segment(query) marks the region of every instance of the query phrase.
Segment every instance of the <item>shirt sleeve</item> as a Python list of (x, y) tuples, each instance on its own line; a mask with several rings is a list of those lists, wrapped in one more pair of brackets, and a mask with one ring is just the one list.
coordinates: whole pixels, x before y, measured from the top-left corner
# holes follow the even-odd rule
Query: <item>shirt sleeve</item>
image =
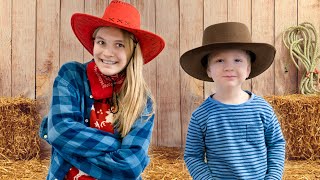
[(285, 152), (285, 142), (281, 129), (280, 125), (276, 116), (274, 112), (271, 117), (271, 119), (268, 125), (267, 129), (265, 133), (266, 138), (267, 154), (267, 162), (268, 166), (267, 173), (265, 179), (277, 179), (281, 180), (282, 178), (284, 166)]
[(141, 174), (149, 162), (148, 149), (152, 132), (153, 126), (154, 115), (150, 116), (148, 112), (152, 105), (148, 100), (148, 104), (144, 111), (143, 115), (138, 119), (137, 119), (129, 133), (122, 139), (121, 145), (119, 149), (113, 152), (106, 153), (95, 157), (85, 158), (77, 156), (63, 156), (63, 151), (58, 151), (64, 159), (77, 168), (88, 174), (93, 177), (99, 179), (106, 179), (107, 176), (110, 179), (116, 178), (117, 179), (137, 179)]
[(201, 180), (212, 179), (210, 170), (208, 166), (205, 162), (205, 149), (204, 136), (199, 124), (194, 116), (192, 116), (189, 125), (187, 134), (185, 151), (184, 155), (184, 159), (189, 172), (193, 179), (197, 180)]
[(68, 81), (59, 76), (55, 80), (53, 90), (53, 95), (51, 108), (47, 118), (44, 119), (41, 127), (40, 134), (47, 131), (47, 136), (45, 139), (54, 149), (59, 151), (68, 156), (79, 156), (85, 158), (95, 157), (110, 152), (116, 151), (121, 145), (119, 138), (112, 134), (92, 128), (86, 126), (82, 123), (84, 118), (80, 109), (80, 98), (79, 94), (71, 84), (72, 80)]

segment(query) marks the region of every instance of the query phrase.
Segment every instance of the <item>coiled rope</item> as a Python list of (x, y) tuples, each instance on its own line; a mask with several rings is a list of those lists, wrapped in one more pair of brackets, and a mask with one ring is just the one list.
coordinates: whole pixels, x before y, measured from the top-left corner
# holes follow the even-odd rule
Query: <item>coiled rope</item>
[(319, 49), (318, 36), (315, 27), (310, 23), (306, 22), (297, 26), (291, 27), (286, 30), (283, 34), (283, 40), (284, 44), (289, 50), (290, 55), (291, 59), (299, 71), (302, 71), (298, 64), (299, 60), (304, 67), (304, 72), (301, 78), (300, 85), (299, 89), (302, 94), (320, 94), (320, 84), (319, 75), (320, 71), (317, 68), (320, 58), (320, 53)]

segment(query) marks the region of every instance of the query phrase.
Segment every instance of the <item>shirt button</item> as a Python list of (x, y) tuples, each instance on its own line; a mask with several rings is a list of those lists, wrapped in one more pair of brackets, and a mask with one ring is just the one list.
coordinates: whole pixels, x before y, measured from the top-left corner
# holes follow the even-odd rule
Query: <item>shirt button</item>
[(44, 138), (47, 139), (47, 135), (44, 135)]
[(85, 119), (85, 122), (88, 123), (90, 121), (87, 119)]
[(89, 96), (92, 100), (93, 96), (92, 95)]

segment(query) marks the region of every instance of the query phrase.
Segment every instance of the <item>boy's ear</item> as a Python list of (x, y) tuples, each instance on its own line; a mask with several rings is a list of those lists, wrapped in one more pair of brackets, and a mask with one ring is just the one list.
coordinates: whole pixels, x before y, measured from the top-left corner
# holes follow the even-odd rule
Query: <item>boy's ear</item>
[(251, 72), (251, 63), (249, 63), (247, 69), (247, 78), (248, 78)]
[(208, 68), (206, 68), (207, 76), (210, 78), (212, 78), (210, 74), (210, 69)]
[(212, 78), (210, 74), (209, 61), (209, 55), (207, 55), (206, 59), (207, 57), (206, 68), (206, 72), (208, 77), (211, 78)]

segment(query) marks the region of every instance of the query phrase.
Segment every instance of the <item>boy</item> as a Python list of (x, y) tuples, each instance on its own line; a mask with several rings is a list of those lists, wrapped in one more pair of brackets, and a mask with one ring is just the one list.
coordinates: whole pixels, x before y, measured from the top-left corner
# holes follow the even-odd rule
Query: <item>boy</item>
[(184, 159), (192, 178), (201, 180), (208, 179), (282, 179), (285, 153), (285, 143), (278, 120), (271, 106), (262, 98), (256, 95), (251, 92), (242, 90), (241, 85), (246, 80), (254, 77), (262, 73), (272, 64), (275, 53), (275, 48), (269, 44), (252, 42), (250, 33), (248, 29), (244, 24), (233, 22), (229, 22), (212, 25), (205, 29), (203, 36), (203, 46), (191, 50), (182, 55), (180, 59), (180, 63), (183, 69), (190, 75), (198, 79), (206, 81), (215, 81), (216, 92), (205, 100), (192, 114), (188, 130)]

